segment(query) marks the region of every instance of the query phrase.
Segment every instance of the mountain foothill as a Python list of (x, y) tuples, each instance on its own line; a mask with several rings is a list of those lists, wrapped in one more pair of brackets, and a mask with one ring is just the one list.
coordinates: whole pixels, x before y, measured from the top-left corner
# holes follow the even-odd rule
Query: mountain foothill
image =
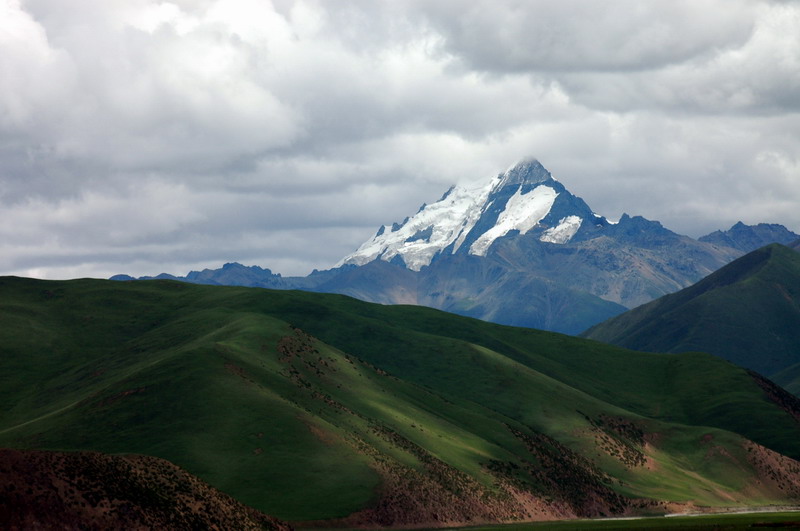
[(692, 351), (708, 352), (769, 377), (794, 393), (800, 393), (800, 253), (796, 250), (800, 245), (797, 241), (793, 247), (771, 244), (751, 252), (689, 287), (636, 308), (589, 329), (582, 336), (637, 350), (670, 353)]
[(557, 333), (500, 325), (420, 306), (375, 304), (336, 294), (192, 284), (167, 280), (124, 282), (97, 280), (50, 281), (0, 277), (0, 402), (0, 446), (13, 449), (0, 463), (0, 526), (53, 523), (38, 516), (60, 510), (85, 527), (116, 525), (128, 516), (142, 525), (250, 525), (312, 527), (430, 527), (593, 517), (653, 515), (737, 506), (790, 505), (800, 501), (800, 400), (757, 374), (705, 353), (669, 355), (643, 353)]

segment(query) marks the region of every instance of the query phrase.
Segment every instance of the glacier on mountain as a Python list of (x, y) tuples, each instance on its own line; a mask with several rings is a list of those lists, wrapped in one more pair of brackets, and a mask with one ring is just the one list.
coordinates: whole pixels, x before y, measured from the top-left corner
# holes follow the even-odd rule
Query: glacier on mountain
[[(376, 236), (363, 244), (352, 254), (344, 258), (336, 267), (345, 264), (363, 265), (378, 258), (389, 262), (400, 254), (407, 268), (417, 271), (429, 263), (436, 254), (456, 241), (456, 250), (461, 242), (456, 240), (470, 231), (480, 216), (482, 206), (500, 178), (496, 178), (486, 184), (470, 187), (455, 186), (440, 200), (430, 205), (425, 206), (416, 214), (399, 227), (383, 226)], [(429, 236), (420, 238), (415, 236), (430, 231)]]
[(577, 233), (582, 223), (583, 219), (575, 215), (571, 215), (561, 219), (556, 227), (546, 229), (540, 238), (540, 241), (558, 244), (563, 244), (571, 240), (573, 236)]
[(540, 185), (526, 194), (522, 194), (522, 186), (509, 198), (504, 210), (500, 214), (495, 225), (490, 229), (482, 234), (470, 247), (470, 254), (484, 256), (493, 242), (498, 238), (504, 236), (512, 230), (518, 230), (520, 234), (525, 234), (542, 220), (549, 213), (558, 194), (554, 189), (545, 185)]

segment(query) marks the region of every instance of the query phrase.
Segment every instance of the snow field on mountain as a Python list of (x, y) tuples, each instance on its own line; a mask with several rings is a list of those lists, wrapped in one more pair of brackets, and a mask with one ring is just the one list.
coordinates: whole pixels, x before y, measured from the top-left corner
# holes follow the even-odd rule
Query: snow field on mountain
[[(478, 220), (482, 212), (481, 208), (499, 179), (495, 178), (479, 187), (455, 187), (441, 200), (425, 207), (397, 230), (392, 232), (390, 226), (384, 226), (384, 232), (365, 243), (354, 253), (344, 259), (342, 263), (362, 265), (379, 257), (384, 260), (389, 261), (400, 253), (408, 269), (416, 271), (429, 264), (436, 253), (447, 247), (461, 235), (460, 241), (456, 245), (456, 249)], [(430, 229), (430, 236), (415, 238), (419, 234)]]
[(525, 194), (521, 193), (521, 187), (508, 201), (504, 210), (499, 216), (495, 225), (479, 237), (470, 247), (470, 254), (484, 256), (491, 245), (496, 239), (505, 235), (512, 230), (518, 230), (521, 234), (525, 234), (539, 223), (549, 212), (558, 194), (553, 188), (546, 186), (539, 186)]
[(573, 215), (562, 218), (559, 222), (558, 226), (547, 229), (540, 238), (540, 241), (559, 244), (567, 243), (578, 231), (583, 221), (580, 217)]

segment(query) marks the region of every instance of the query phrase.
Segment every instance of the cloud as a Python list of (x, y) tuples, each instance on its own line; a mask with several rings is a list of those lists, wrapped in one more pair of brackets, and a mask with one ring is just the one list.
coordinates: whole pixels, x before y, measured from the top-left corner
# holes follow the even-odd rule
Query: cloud
[[(4, 102), (28, 99), (32, 108), (12, 125), (15, 130), (25, 129), (32, 138), (54, 145), (56, 155), (64, 159), (79, 159), (118, 169), (152, 170), (169, 167), (183, 171), (217, 169), (240, 155), (288, 145), (300, 133), (303, 125), (292, 109), (280, 102), (259, 76), (258, 56), (271, 45), (270, 39), (260, 39), (220, 15), (218, 10), (209, 10), (199, 16), (173, 9), (160, 9), (172, 17), (159, 21), (148, 14), (154, 12), (154, 5), (146, 5), (126, 22), (131, 7), (117, 11), (118, 3), (76, 2), (73, 10), (56, 10), (60, 16), (55, 20), (46, 19), (47, 28), (31, 22), (29, 31), (21, 31), (12, 38), (18, 48), (34, 47), (37, 52), (33, 69), (27, 57), (22, 60), (25, 75), (44, 85), (59, 87), (60, 96), (42, 103), (25, 97), (26, 86), (20, 86)], [(264, 18), (271, 40), (281, 41), (280, 21)], [(51, 3), (39, 2), (32, 5), (40, 9), (51, 8)]]
[(795, 6), (762, 6), (753, 10), (754, 29), (745, 41), (689, 61), (669, 65), (656, 70), (621, 74), (617, 72), (584, 72), (565, 76), (560, 80), (574, 98), (589, 107), (623, 112), (635, 109), (655, 109), (671, 112), (679, 112), (688, 116), (699, 114), (775, 114), (800, 111), (800, 100), (795, 96), (800, 88), (800, 34), (796, 30), (800, 22), (800, 10)]
[(500, 1), (480, 0), (465, 4), (456, 0), (446, 0), (438, 2), (417, 2), (417, 7), (427, 14), (431, 22), (444, 36), (446, 49), (476, 68), (489, 71), (521, 72), (540, 71), (552, 72), (589, 71), (593, 72), (652, 70), (706, 56), (714, 51), (738, 45), (747, 40), (752, 30), (752, 3), (741, 0), (681, 0), (669, 2), (639, 2), (635, 0), (615, 0), (600, 3), (589, 0), (554, 2), (543, 0), (524, 2), (513, 0)]
[(781, 222), (800, 232), (800, 112), (796, 95), (800, 90), (800, 8), (796, 3), (725, 0), (634, 2), (455, 1), (281, 0), (74, 0), (0, 0), (0, 253), (0, 272), (42, 276), (177, 273), (236, 260), (255, 263), (285, 274), (306, 274), (313, 268), (327, 268), (372, 235), (379, 225), (401, 220), (425, 202), (436, 200), (451, 184), (490, 177), (524, 156), (536, 156), (572, 191), (602, 214), (638, 213), (695, 236), (740, 220)]

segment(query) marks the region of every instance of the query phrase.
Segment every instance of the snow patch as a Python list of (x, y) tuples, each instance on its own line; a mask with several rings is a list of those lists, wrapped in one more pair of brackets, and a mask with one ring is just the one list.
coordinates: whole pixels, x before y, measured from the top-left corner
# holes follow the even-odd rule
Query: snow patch
[(479, 237), (470, 247), (470, 254), (484, 257), (488, 249), (496, 239), (502, 237), (512, 230), (518, 230), (521, 234), (525, 234), (540, 222), (549, 212), (558, 194), (554, 189), (548, 186), (540, 185), (526, 194), (521, 194), (521, 187), (508, 201), (503, 211), (499, 216), (495, 225)]
[(583, 221), (580, 217), (573, 215), (561, 219), (556, 227), (549, 228), (544, 232), (540, 238), (540, 241), (558, 244), (564, 244), (571, 240), (573, 236), (577, 233)]
[[(493, 178), (487, 184), (484, 180), (483, 185), (469, 187), (455, 186), (438, 201), (423, 208), (396, 230), (377, 235), (339, 262), (335, 267), (345, 264), (363, 265), (379, 257), (383, 260), (389, 261), (399, 254), (409, 269), (416, 271), (429, 264), (435, 255), (460, 238), (453, 250), (457, 250), (466, 235), (478, 221), (484, 204), (498, 182), (498, 178)], [(426, 234), (426, 239), (413, 239), (420, 233)]]

